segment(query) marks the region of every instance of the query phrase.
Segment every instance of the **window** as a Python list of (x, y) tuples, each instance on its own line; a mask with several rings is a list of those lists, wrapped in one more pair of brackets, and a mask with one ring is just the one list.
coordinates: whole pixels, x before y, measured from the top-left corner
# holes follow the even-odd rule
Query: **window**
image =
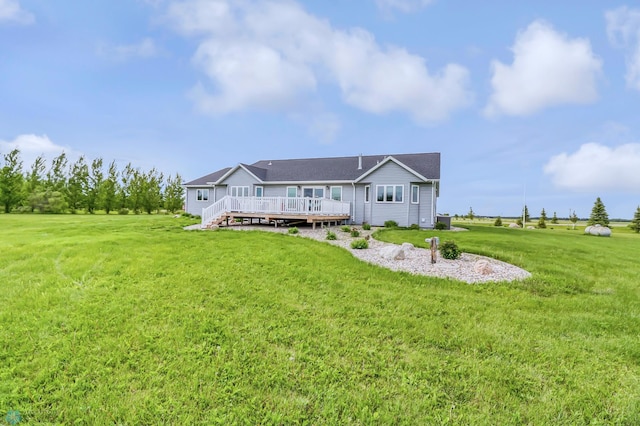
[(420, 203), (419, 202), (419, 186), (417, 185), (411, 185), (411, 203), (416, 204)]
[(287, 197), (292, 198), (298, 197), (297, 196), (297, 188), (294, 186), (290, 186), (292, 187), (287, 187)]
[(365, 203), (369, 203), (370, 201), (370, 191), (371, 187), (369, 186), (365, 186), (365, 190), (364, 201)]
[(379, 185), (376, 187), (377, 197), (377, 202), (384, 203), (403, 203), (404, 185)]
[(197, 189), (196, 194), (196, 200), (199, 201), (208, 201), (209, 199), (209, 189)]
[(331, 189), (331, 199), (338, 201), (342, 201), (342, 187), (340, 186), (332, 186)]
[(261, 186), (256, 186), (255, 189), (255, 197), (261, 198), (262, 196), (263, 198), (263, 187)]
[(247, 186), (233, 186), (230, 188), (230, 192), (231, 196), (236, 197), (249, 197), (249, 187)]

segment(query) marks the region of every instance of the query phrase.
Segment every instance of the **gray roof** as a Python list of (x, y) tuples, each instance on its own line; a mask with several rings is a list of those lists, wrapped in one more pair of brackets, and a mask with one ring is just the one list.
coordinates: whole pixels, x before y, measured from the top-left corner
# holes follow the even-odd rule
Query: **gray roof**
[[(415, 154), (382, 155), (362, 156), (362, 169), (358, 169), (359, 156), (277, 160), (262, 160), (250, 165), (244, 164), (239, 164), (264, 182), (304, 182), (327, 181), (355, 181), (390, 156), (421, 176), (429, 180), (436, 180), (440, 178), (440, 153), (419, 153)], [(187, 183), (186, 186), (196, 186), (216, 182), (233, 168), (225, 168)]]

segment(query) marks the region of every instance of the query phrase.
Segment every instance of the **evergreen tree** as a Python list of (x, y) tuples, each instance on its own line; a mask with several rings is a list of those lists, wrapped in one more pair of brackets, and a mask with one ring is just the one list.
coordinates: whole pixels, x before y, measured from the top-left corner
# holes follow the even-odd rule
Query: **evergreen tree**
[(470, 207), (470, 209), (468, 213), (467, 212), (467, 217), (469, 220), (473, 220), (475, 216), (474, 212), (473, 211), (472, 207)]
[(586, 225), (592, 225), (599, 224), (603, 226), (609, 226), (609, 219), (604, 205), (599, 196), (595, 202), (589, 219)]
[(558, 220), (556, 212), (554, 210), (553, 216), (551, 220), (552, 225), (553, 224), (557, 224), (558, 222)]
[(530, 221), (530, 218), (528, 208), (526, 204), (525, 203), (523, 211), (524, 221), (525, 223)]
[(640, 233), (640, 206), (638, 206), (635, 213), (630, 225), (629, 225), (631, 229), (635, 231), (636, 233)]
[(14, 149), (8, 154), (4, 155), (4, 165), (0, 170), (0, 203), (4, 208), (4, 212), (8, 213), (22, 201), (23, 197), (22, 191), (23, 187), (22, 162), (19, 157), (19, 149)]
[(541, 212), (539, 220), (537, 225), (539, 229), (540, 228), (546, 228), (546, 223), (547, 217), (544, 208), (543, 208)]
[(168, 176), (166, 184), (164, 194), (164, 207), (169, 211), (173, 213), (178, 210), (182, 209), (184, 202), (184, 188), (182, 185), (182, 179), (180, 175), (176, 174), (175, 178)]
[(573, 224), (573, 228), (574, 230), (577, 222), (578, 222), (578, 218), (574, 210), (573, 212), (570, 216), (569, 219), (572, 223)]
[(503, 224), (500, 216), (498, 216), (495, 221), (494, 224), (494, 226), (500, 227), (504, 225)]

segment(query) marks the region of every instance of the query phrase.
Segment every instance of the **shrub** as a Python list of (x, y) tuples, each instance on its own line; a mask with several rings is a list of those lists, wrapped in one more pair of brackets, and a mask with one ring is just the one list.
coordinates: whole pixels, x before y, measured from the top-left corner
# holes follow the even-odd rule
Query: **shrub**
[(365, 230), (371, 230), (371, 225), (369, 223), (365, 223), (362, 225), (362, 229)]
[(396, 228), (398, 227), (398, 223), (396, 221), (392, 220), (388, 220), (384, 222), (384, 227), (389, 228)]
[(345, 225), (340, 228), (342, 230), (340, 231), (346, 232), (350, 232), (351, 230), (351, 228), (347, 225)]
[(360, 240), (355, 240), (351, 242), (351, 248), (354, 249), (366, 249), (368, 248), (368, 244), (367, 240), (363, 239), (358, 239)]
[(335, 233), (328, 230), (327, 229), (326, 239), (329, 240), (337, 240), (337, 237)]
[(418, 230), (420, 229), (419, 225), (414, 223), (410, 225), (409, 229), (414, 230)]
[(494, 224), (494, 226), (500, 227), (498, 226), (503, 226), (503, 224), (500, 216), (498, 216), (495, 221)]
[(436, 230), (446, 230), (447, 228), (447, 227), (446, 223), (442, 222), (436, 222), (435, 227)]
[(354, 237), (359, 237), (360, 235), (360, 234), (357, 228), (353, 228), (352, 230), (351, 228), (351, 236)]
[(293, 228), (289, 228), (288, 231), (289, 234), (297, 234), (299, 233), (299, 229), (296, 227), (291, 227)]
[(123, 215), (127, 215), (129, 213), (129, 209), (125, 208), (122, 208), (118, 210), (118, 214)]
[(455, 242), (451, 241), (446, 241), (440, 244), (439, 250), (443, 258), (453, 260), (460, 258), (461, 252)]

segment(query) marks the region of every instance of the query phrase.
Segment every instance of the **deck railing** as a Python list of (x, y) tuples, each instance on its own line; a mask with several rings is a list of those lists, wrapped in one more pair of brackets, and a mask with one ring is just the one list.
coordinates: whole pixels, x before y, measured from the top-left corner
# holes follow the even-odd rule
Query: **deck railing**
[(221, 199), (210, 206), (202, 209), (202, 226), (204, 227), (226, 214), (235, 213), (262, 214), (288, 214), (334, 216), (350, 214), (350, 203), (323, 198), (279, 197), (238, 197), (226, 196)]

